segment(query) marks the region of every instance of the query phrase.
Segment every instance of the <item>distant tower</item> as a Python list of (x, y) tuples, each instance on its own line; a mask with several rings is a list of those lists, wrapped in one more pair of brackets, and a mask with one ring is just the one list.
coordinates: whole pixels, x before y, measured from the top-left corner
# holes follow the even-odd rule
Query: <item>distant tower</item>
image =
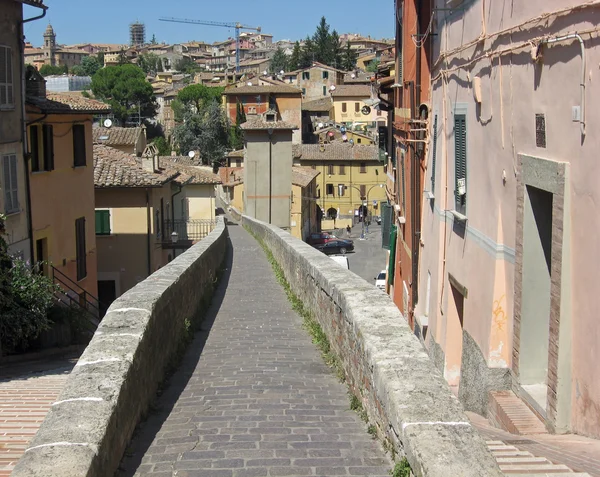
[(137, 22), (130, 24), (130, 46), (141, 46), (145, 44), (145, 25), (142, 23)]
[(43, 35), (44, 39), (44, 48), (43, 46), (44, 54), (44, 63), (55, 66), (56, 37), (56, 35), (52, 27), (49, 23)]

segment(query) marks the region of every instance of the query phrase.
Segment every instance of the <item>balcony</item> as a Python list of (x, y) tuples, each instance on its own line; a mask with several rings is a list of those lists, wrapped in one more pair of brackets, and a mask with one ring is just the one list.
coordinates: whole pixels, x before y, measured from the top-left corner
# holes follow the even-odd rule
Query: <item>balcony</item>
[(175, 220), (166, 220), (164, 224), (164, 229), (165, 233), (162, 236), (161, 244), (163, 249), (171, 249), (175, 248), (180, 249), (190, 247), (208, 235), (216, 226), (216, 219), (177, 219)]

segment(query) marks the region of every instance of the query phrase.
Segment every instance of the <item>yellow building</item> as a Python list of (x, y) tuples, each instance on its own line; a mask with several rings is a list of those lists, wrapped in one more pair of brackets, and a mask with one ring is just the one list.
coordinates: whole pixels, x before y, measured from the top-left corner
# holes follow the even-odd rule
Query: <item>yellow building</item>
[[(44, 273), (53, 278), (71, 299), (86, 307), (94, 314), (98, 314), (97, 291), (97, 266), (96, 243), (94, 231), (94, 184), (92, 138), (92, 120), (94, 114), (108, 113), (109, 106), (96, 100), (88, 99), (76, 93), (45, 93), (42, 78), (37, 95), (27, 95), (26, 102), (29, 148), (29, 172), (31, 213), (34, 260), (49, 262), (44, 268)], [(29, 82), (36, 80), (30, 77)]]
[(331, 144), (304, 144), (297, 146), (294, 150), (294, 164), (310, 167), (321, 173), (317, 180), (316, 197), (323, 214), (322, 229), (330, 229), (337, 227), (344, 227), (357, 221), (362, 208), (370, 216), (379, 215), (381, 202), (386, 200), (385, 185), (386, 176), (383, 169), (383, 165), (378, 159), (378, 150), (376, 145), (352, 145), (348, 143), (333, 143)]
[(332, 119), (336, 122), (354, 126), (359, 125), (363, 127), (368, 126), (375, 126), (375, 123), (380, 122), (384, 125), (387, 120), (387, 115), (381, 111), (373, 107), (369, 106), (366, 102), (371, 99), (371, 85), (357, 84), (359, 85), (339, 85), (331, 94), (333, 104), (332, 109), (333, 114)]

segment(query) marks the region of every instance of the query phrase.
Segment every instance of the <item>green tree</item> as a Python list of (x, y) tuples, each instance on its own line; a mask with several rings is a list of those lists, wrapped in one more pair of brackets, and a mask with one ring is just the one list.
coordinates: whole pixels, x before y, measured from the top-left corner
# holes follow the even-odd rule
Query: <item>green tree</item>
[(98, 52), (96, 56), (97, 56), (98, 61), (102, 68), (104, 65), (104, 59), (105, 53), (101, 51), (99, 52)]
[(289, 59), (288, 63), (288, 67), (290, 71), (294, 71), (300, 68), (300, 60), (302, 53), (300, 42), (296, 41), (293, 48), (292, 53)]
[(275, 74), (281, 71), (288, 71), (288, 58), (283, 49), (279, 46), (278, 46), (271, 60), (269, 69), (271, 73)]
[(341, 68), (348, 71), (355, 69), (358, 57), (358, 53), (350, 47), (350, 43), (347, 43), (345, 48), (343, 49), (341, 65)]
[(122, 48), (120, 49), (118, 60), (118, 65), (130, 64), (131, 63), (129, 59), (126, 54), (125, 50)]
[(153, 53), (148, 53), (146, 54), (142, 54), (138, 56), (137, 65), (147, 74), (154, 74), (158, 72), (163, 71), (161, 59), (157, 55)]
[(186, 112), (183, 123), (176, 126), (173, 133), (173, 137), (181, 152), (185, 153), (191, 150), (198, 150), (203, 164), (210, 165), (217, 167), (223, 163), (230, 141), (230, 124), (224, 112), (219, 104), (215, 101), (211, 101), (198, 113)]
[(174, 64), (174, 69), (182, 73), (192, 74), (199, 70), (199, 66), (189, 57), (184, 56), (184, 57), (178, 60)]
[(380, 60), (378, 59), (374, 59), (376, 60), (371, 61), (366, 68), (366, 71), (369, 72), (377, 72), (378, 67), (380, 63)]
[(330, 44), (327, 61), (324, 63), (336, 68), (340, 68), (343, 61), (343, 54), (340, 40), (339, 35), (335, 29), (331, 35), (329, 39), (329, 44)]
[(156, 45), (157, 43), (156, 37), (155, 34), (153, 34), (150, 42), (152, 45)]
[(307, 37), (305, 40), (303, 48), (302, 47), (299, 62), (299, 68), (306, 68), (311, 66), (315, 58), (315, 47), (313, 42), (311, 38)]
[(158, 150), (158, 154), (162, 156), (170, 156), (171, 152), (171, 146), (165, 137), (161, 136), (158, 136), (152, 140), (152, 144), (156, 146)]
[(102, 66), (102, 65), (96, 56), (87, 56), (82, 59), (81, 64), (73, 67), (71, 72), (78, 76), (93, 76)]
[(46, 64), (41, 67), (39, 71), (42, 76), (47, 77), (45, 76), (58, 75), (66, 74), (68, 73), (68, 69), (67, 65), (55, 66), (54, 66)]
[(137, 66), (130, 64), (125, 65), (111, 66), (101, 69), (92, 77), (91, 90), (96, 98), (108, 103), (111, 107), (115, 118), (123, 124), (133, 115), (140, 115), (144, 118), (155, 117), (157, 107), (152, 87), (145, 77), (143, 70)]
[(177, 95), (177, 100), (179, 100), (186, 109), (192, 106), (195, 108), (195, 112), (199, 112), (211, 102), (215, 102), (220, 103), (224, 88), (220, 87), (210, 87), (200, 84), (192, 84), (181, 89)]
[(325, 18), (323, 15), (312, 38), (314, 46), (314, 61), (326, 64), (330, 64), (332, 62), (331, 41), (331, 35), (329, 31), (330, 26), (327, 23)]
[(236, 124), (230, 127), (230, 145), (234, 150), (238, 150), (244, 147), (244, 138), (243, 131), (240, 126), (246, 121), (246, 117), (244, 109), (242, 104), (239, 101), (236, 105)]

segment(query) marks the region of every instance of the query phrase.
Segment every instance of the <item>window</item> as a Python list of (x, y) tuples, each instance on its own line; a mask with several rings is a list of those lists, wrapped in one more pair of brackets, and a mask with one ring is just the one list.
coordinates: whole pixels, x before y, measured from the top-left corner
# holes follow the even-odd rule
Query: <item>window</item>
[(340, 197), (345, 195), (345, 185), (343, 184), (338, 184), (338, 196), (340, 196)]
[(356, 102), (355, 103), (355, 111), (356, 113), (360, 112), (360, 103)]
[(305, 95), (306, 93), (306, 88), (302, 88), (302, 94)]
[(8, 214), (19, 212), (18, 189), (17, 157), (16, 154), (10, 154), (2, 156), (2, 188), (4, 192), (5, 213)]
[(535, 114), (536, 138), (536, 146), (542, 148), (546, 148), (546, 135), (545, 114)]
[(0, 110), (5, 109), (14, 109), (14, 99), (12, 61), (12, 49), (7, 46), (0, 45)]
[(432, 146), (431, 175), (431, 192), (435, 194), (435, 183), (436, 161), (437, 135), (437, 121), (438, 119), (437, 114), (434, 116), (433, 131)]
[(361, 185), (359, 186), (360, 190), (360, 193), (361, 199), (365, 197), (366, 197), (366, 185)]
[(85, 227), (85, 216), (80, 218), (76, 219), (75, 223), (76, 233), (76, 256), (77, 278), (78, 281), (81, 280), (87, 276), (86, 255)]
[(310, 72), (308, 71), (304, 72), (302, 72), (302, 79), (305, 80), (310, 80)]
[(345, 175), (345, 165), (340, 165), (339, 168), (339, 174), (341, 175)]
[(316, 169), (316, 165), (314, 164), (312, 164), (311, 167), (314, 171)]
[(334, 188), (333, 184), (326, 184), (326, 195), (334, 195)]
[(42, 128), (43, 144), (43, 171), (50, 171), (54, 169), (54, 163), (53, 130), (53, 126), (44, 124)]
[(95, 210), (95, 231), (96, 235), (110, 235), (111, 231), (110, 222), (110, 211), (107, 209)]
[(329, 72), (327, 71), (322, 71), (322, 79), (328, 79), (329, 77)]
[(327, 94), (327, 88), (324, 84), (323, 88), (322, 86), (323, 96), (326, 96)]
[(155, 233), (157, 238), (159, 238), (161, 233), (160, 220), (160, 214), (159, 210), (155, 210), (155, 224), (154, 222), (155, 228)]
[(364, 173), (368, 172), (366, 170), (366, 164), (365, 162), (361, 162), (360, 165), (360, 173)]
[(36, 172), (40, 170), (40, 150), (39, 133), (40, 129), (39, 126), (31, 125), (29, 131), (30, 142), (31, 162), (31, 171)]
[(75, 124), (72, 129), (73, 133), (73, 145), (74, 167), (86, 166), (86, 155), (85, 132), (85, 126), (82, 124)]
[(333, 175), (334, 173), (334, 165), (330, 164), (329, 166), (328, 164), (328, 175)]
[(343, 113), (347, 112), (347, 103), (343, 102), (342, 105), (342, 111)]
[(466, 114), (455, 114), (454, 122), (455, 150), (455, 210), (464, 215), (466, 212), (466, 200), (467, 196), (466, 191), (467, 166), (466, 129)]

